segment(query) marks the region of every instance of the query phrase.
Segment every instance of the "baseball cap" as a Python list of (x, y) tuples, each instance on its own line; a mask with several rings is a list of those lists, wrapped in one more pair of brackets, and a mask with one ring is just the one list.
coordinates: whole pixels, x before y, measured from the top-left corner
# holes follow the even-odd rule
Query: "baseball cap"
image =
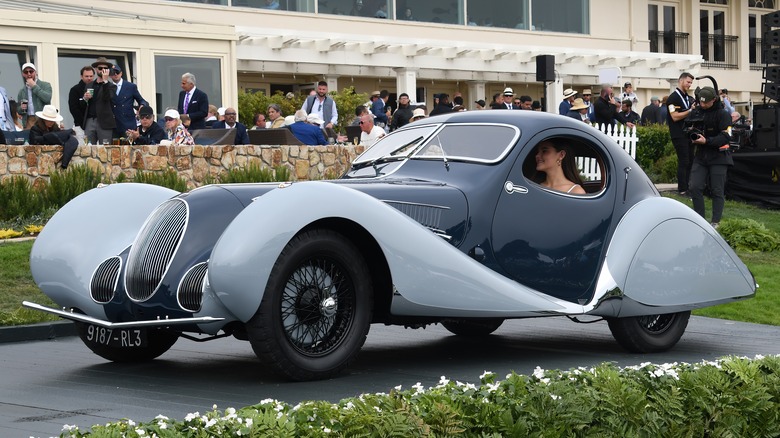
[(30, 68), (36, 71), (38, 71), (37, 70), (34, 64), (29, 62), (22, 64), (22, 71), (28, 68)]
[(483, 107), (487, 106), (485, 100), (480, 99), (480, 100), (475, 101), (475, 103)]
[(168, 118), (168, 117), (176, 119), (180, 119), (180, 115), (177, 110), (173, 109), (169, 109), (165, 112), (164, 117)]
[(715, 89), (712, 87), (706, 86), (708, 87), (703, 87), (699, 92), (699, 98), (700, 102), (707, 102), (712, 100), (716, 98), (718, 95)]

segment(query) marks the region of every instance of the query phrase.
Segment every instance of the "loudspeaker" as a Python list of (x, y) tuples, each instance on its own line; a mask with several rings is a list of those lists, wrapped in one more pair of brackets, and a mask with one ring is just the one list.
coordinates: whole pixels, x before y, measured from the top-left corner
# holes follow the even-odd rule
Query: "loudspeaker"
[(759, 105), (754, 107), (753, 112), (753, 118), (754, 142), (757, 149), (776, 149), (780, 148), (780, 109), (775, 105)]
[(555, 82), (555, 59), (554, 55), (536, 55), (536, 81), (541, 82)]

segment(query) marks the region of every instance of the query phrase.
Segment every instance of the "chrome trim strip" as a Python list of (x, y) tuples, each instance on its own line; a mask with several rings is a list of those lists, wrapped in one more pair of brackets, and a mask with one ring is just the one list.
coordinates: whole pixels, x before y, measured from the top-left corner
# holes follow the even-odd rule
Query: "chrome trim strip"
[[(105, 304), (111, 301), (115, 296), (122, 270), (123, 260), (118, 256), (113, 256), (105, 260), (98, 265), (93, 272), (90, 278), (90, 297), (96, 304)], [(106, 280), (107, 269), (105, 268), (101, 269), (102, 266), (108, 262), (113, 260), (116, 259), (118, 264), (115, 274), (115, 278), (111, 282), (113, 283), (111, 297), (104, 301), (99, 301), (95, 299), (93, 291), (94, 291), (94, 284), (96, 280), (95, 276), (98, 272), (100, 270), (101, 277), (98, 281), (102, 284), (107, 283), (100, 280)]]
[(138, 321), (115, 323), (102, 320), (85, 315), (67, 311), (55, 309), (23, 300), (22, 305), (25, 307), (57, 315), (63, 318), (79, 322), (96, 325), (107, 328), (153, 327), (164, 327), (174, 325), (195, 324), (216, 322), (224, 320), (224, 318), (211, 317), (207, 316), (203, 317), (164, 319)]
[[(204, 285), (208, 271), (208, 262), (201, 262), (190, 267), (181, 278), (176, 290), (176, 300), (180, 308), (186, 311), (194, 313), (201, 310), (204, 289)], [(190, 295), (190, 292), (195, 292), (195, 284), (193, 284), (193, 278), (198, 275), (202, 275), (203, 276), (200, 282), (199, 293), (200, 291), (200, 299), (198, 302), (197, 308), (192, 308), (182, 303), (182, 295)], [(185, 302), (188, 299), (194, 303), (194, 297), (185, 296)]]

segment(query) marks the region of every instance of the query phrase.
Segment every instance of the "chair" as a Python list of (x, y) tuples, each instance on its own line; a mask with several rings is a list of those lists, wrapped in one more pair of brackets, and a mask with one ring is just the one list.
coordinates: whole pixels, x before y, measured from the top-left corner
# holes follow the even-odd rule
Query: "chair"
[(359, 125), (356, 125), (352, 126), (346, 126), (346, 132), (347, 138), (348, 136), (347, 142), (353, 142), (354, 138), (357, 137), (359, 142), (361, 137), (362, 131), (360, 126)]
[(191, 133), (196, 145), (210, 145), (214, 144), (219, 145), (231, 145), (235, 144), (236, 134), (236, 128), (222, 129), (206, 129), (201, 129), (195, 130)]
[(269, 129), (249, 130), (248, 134), (251, 144), (256, 145), (302, 145), (303, 143), (295, 137), (293, 133), (288, 128), (275, 128), (273, 129)]

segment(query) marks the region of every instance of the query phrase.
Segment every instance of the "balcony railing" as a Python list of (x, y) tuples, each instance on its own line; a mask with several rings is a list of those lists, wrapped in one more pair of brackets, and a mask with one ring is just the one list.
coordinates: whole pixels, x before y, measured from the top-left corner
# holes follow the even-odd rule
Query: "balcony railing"
[(729, 69), (738, 69), (738, 37), (731, 35), (709, 34), (701, 33), (701, 54), (704, 59), (702, 67), (708, 68)]
[(764, 50), (762, 47), (762, 38), (749, 38), (749, 54), (750, 70), (760, 70), (763, 68), (764, 58)]
[(689, 34), (671, 31), (649, 31), (650, 51), (657, 53), (684, 54), (689, 54), (689, 46), (688, 44)]

